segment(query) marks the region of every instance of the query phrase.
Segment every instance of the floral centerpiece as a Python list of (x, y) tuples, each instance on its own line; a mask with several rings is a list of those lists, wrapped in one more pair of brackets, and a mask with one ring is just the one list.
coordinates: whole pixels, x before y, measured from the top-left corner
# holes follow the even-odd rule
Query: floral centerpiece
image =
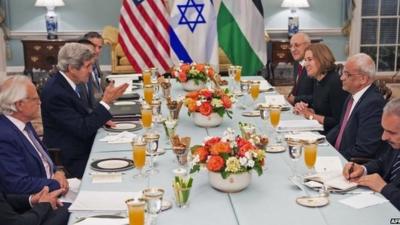
[(215, 74), (215, 72), (212, 67), (209, 66), (205, 64), (199, 64), (193, 63), (191, 64), (183, 63), (176, 69), (175, 74), (176, 77), (178, 82), (182, 83), (184, 89), (188, 91), (191, 91), (200, 89), (205, 87), (205, 83), (206, 83), (208, 79), (212, 78)]
[[(259, 176), (263, 173), (262, 167), (264, 164), (265, 155), (264, 151), (257, 148), (251, 141), (247, 140), (240, 136), (236, 136), (232, 129), (228, 128), (222, 137), (207, 137), (202, 145), (193, 146), (191, 150), (194, 157), (191, 172), (192, 173), (199, 171), (202, 164), (205, 164), (209, 174), (210, 184), (217, 189), (228, 192), (234, 192), (239, 191), (247, 187), (251, 179), (251, 171), (255, 170)], [(236, 175), (244, 176), (246, 178), (235, 178)]]
[(225, 114), (230, 118), (231, 118), (232, 111), (230, 110), (232, 107), (232, 96), (228, 89), (223, 90), (221, 89), (217, 89), (213, 90), (209, 89), (200, 89), (200, 90), (187, 93), (185, 97), (184, 103), (188, 110), (188, 114), (192, 116), (194, 121), (196, 125), (204, 127), (211, 127), (220, 125), (222, 123), (222, 119)]

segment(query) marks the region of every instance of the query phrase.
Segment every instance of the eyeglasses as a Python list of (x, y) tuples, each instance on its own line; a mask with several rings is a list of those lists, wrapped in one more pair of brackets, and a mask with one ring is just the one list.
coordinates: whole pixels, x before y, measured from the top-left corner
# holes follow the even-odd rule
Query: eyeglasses
[(363, 74), (355, 73), (349, 73), (348, 71), (344, 71), (344, 69), (341, 74), (340, 75), (340, 76), (344, 76), (349, 78), (353, 76), (361, 75)]
[(40, 98), (38, 97), (27, 97), (21, 100), (30, 101), (39, 102), (40, 100)]

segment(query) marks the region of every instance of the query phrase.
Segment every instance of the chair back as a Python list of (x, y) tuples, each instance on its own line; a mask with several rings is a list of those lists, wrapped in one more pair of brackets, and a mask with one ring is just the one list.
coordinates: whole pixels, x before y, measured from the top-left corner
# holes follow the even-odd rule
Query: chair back
[(383, 96), (386, 102), (388, 102), (391, 98), (392, 94), (392, 90), (388, 87), (386, 86), (386, 82), (382, 80), (375, 80), (374, 83), (377, 87), (379, 91)]

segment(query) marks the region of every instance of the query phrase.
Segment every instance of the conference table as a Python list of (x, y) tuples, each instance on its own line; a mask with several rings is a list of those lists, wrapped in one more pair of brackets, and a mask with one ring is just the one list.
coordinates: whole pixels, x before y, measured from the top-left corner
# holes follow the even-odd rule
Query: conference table
[[(122, 182), (114, 183), (97, 184), (92, 182), (93, 171), (89, 165), (95, 160), (115, 157), (132, 158), (132, 148), (130, 144), (109, 144), (98, 140), (106, 136), (108, 132), (103, 129), (98, 130), (79, 191), (87, 191), (140, 192), (144, 189), (150, 187), (162, 188), (165, 190), (164, 199), (172, 202), (174, 207), (159, 214), (157, 224), (161, 225), (184, 224), (198, 225), (211, 224), (225, 225), (280, 224), (334, 225), (353, 224), (373, 225), (380, 224), (389, 224), (391, 218), (399, 218), (400, 214), (397, 209), (388, 202), (361, 209), (355, 209), (338, 202), (353, 195), (345, 194), (330, 193), (329, 198), (329, 204), (320, 208), (310, 208), (301, 206), (296, 203), (296, 198), (306, 194), (289, 181), (288, 177), (293, 174), (293, 163), (287, 151), (280, 153), (266, 153), (266, 162), (263, 175), (259, 176), (253, 171), (251, 184), (243, 191), (236, 193), (224, 193), (212, 188), (209, 183), (207, 171), (203, 170), (197, 173), (192, 174), (194, 181), (190, 196), (190, 205), (186, 208), (178, 208), (174, 203), (172, 184), (175, 175), (173, 170), (179, 167), (176, 161), (176, 157), (172, 150), (165, 145), (167, 141), (165, 133), (162, 127), (154, 128), (160, 132), (160, 147), (165, 149), (166, 153), (156, 157), (155, 167), (159, 170), (159, 174), (151, 175), (146, 178), (132, 178), (138, 171), (134, 169), (124, 171), (122, 175)], [(191, 136), (191, 145), (201, 144), (206, 136), (221, 136), (225, 130), (229, 127), (239, 132), (238, 121), (255, 124), (258, 133), (265, 134), (273, 139), (275, 133), (269, 122), (258, 117), (242, 117), (243, 110), (234, 105), (232, 120), (225, 116), (222, 124), (214, 128), (203, 128), (195, 126), (188, 115), (186, 107), (181, 110), (177, 130), (178, 136)], [(341, 157), (333, 147), (325, 142), (318, 146), (318, 156), (339, 156), (344, 165), (345, 159)], [(94, 215), (107, 214), (107, 212), (73, 212), (70, 217), (69, 224), (73, 224), (80, 218)], [(172, 97), (183, 96), (185, 93), (179, 83), (173, 82)], [(281, 120), (305, 119), (289, 111), (281, 112)], [(298, 161), (297, 174), (305, 174), (307, 171), (302, 158)], [(277, 92), (266, 92), (259, 95), (258, 102), (262, 101), (265, 95), (273, 95)], [(169, 113), (163, 100), (162, 114), (165, 116)], [(250, 76), (241, 79), (262, 80), (262, 77)], [(319, 193), (308, 189), (309, 194), (317, 195)], [(133, 133), (140, 135), (145, 132), (141, 130)], [(254, 106), (250, 106), (244, 111), (249, 111)], [(100, 199), (108, 197), (103, 195), (97, 197)]]

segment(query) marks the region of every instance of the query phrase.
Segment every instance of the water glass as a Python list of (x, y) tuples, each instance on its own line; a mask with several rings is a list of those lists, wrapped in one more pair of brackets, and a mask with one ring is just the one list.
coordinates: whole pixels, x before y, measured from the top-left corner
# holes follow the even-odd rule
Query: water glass
[(130, 199), (125, 202), (127, 205), (128, 209), (129, 221), (129, 225), (144, 225), (145, 217), (145, 201), (142, 199)]
[(151, 223), (152, 224), (156, 224), (157, 220), (157, 215), (161, 212), (163, 196), (165, 192), (163, 189), (157, 188), (150, 188), (143, 190), (143, 197), (146, 202), (146, 210), (150, 217)]
[(301, 156), (302, 155), (302, 151), (303, 147), (301, 143), (298, 142), (294, 142), (288, 141), (288, 149), (289, 155), (293, 162), (293, 176), (289, 177), (292, 178), (297, 178), (297, 162)]
[(143, 136), (147, 145), (147, 151), (150, 155), (150, 166), (148, 171), (146, 171), (150, 174), (156, 174), (160, 172), (158, 170), (154, 168), (153, 159), (154, 156), (157, 152), (159, 144), (159, 139), (160, 135), (155, 133), (147, 133)]
[(173, 152), (176, 154), (177, 160), (180, 166), (185, 169), (186, 166), (187, 168), (188, 158), (188, 154), (189, 148), (184, 146), (173, 146)]

